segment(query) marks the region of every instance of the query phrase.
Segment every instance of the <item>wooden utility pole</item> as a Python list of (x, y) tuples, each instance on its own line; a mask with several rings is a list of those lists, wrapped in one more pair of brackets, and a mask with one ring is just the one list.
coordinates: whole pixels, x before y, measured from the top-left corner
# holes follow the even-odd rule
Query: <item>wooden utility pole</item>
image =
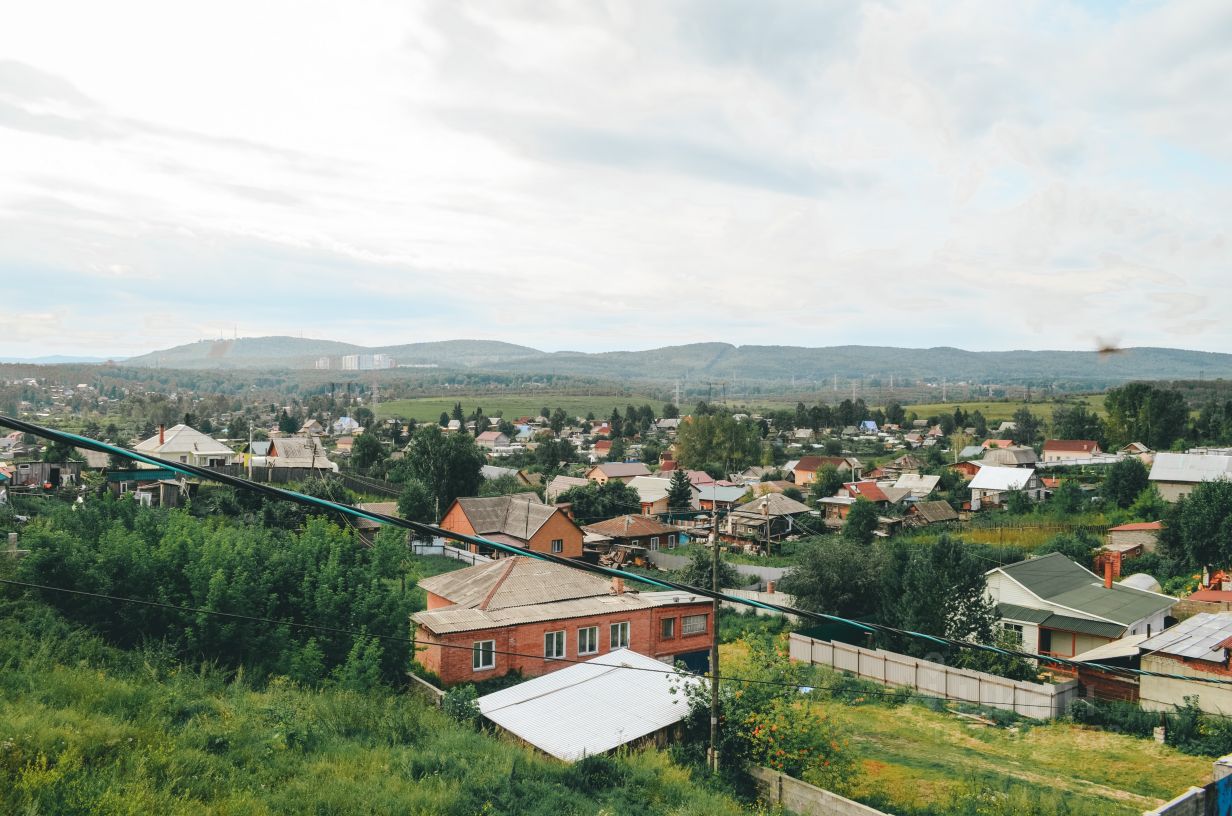
[[(713, 623), (711, 628), (712, 642), (710, 654), (711, 670), (710, 733), (710, 765), (712, 772), (717, 774), (719, 770), (719, 753), (718, 746), (719, 724), (719, 654), (718, 633), (720, 602), (716, 596), (713, 602)], [(710, 539), (712, 550), (712, 591), (717, 595), (719, 588), (718, 508), (717, 501), (712, 509), (712, 527)]]

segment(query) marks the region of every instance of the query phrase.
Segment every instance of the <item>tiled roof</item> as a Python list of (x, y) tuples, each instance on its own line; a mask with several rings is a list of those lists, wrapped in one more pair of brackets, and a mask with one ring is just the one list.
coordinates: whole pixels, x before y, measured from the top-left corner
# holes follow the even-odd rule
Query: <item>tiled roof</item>
[(624, 515), (585, 526), (584, 530), (615, 538), (629, 538), (669, 534), (674, 534), (680, 532), (678, 528), (665, 524), (653, 517), (638, 515)]
[(1149, 531), (1158, 531), (1162, 530), (1162, 521), (1155, 521), (1153, 522), (1143, 522), (1123, 524), (1115, 527), (1110, 528), (1109, 532)]

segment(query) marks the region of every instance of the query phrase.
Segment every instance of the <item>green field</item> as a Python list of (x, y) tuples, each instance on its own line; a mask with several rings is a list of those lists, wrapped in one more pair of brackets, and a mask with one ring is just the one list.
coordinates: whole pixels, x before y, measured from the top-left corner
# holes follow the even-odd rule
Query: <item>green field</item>
[(1100, 416), (1106, 416), (1103, 394), (1091, 394), (1072, 398), (1063, 403), (1045, 402), (999, 401), (976, 401), (966, 402), (958, 401), (943, 403), (913, 404), (904, 405), (905, 411), (915, 413), (921, 418), (944, 413), (952, 413), (956, 407), (961, 407), (967, 414), (979, 410), (989, 422), (1011, 420), (1015, 411), (1024, 406), (1028, 407), (1032, 413), (1048, 421), (1052, 419), (1054, 409), (1059, 405), (1068, 405), (1077, 402), (1082, 402)]
[(442, 412), (449, 413), (457, 402), (461, 403), (464, 411), (468, 416), (477, 408), (482, 408), (485, 415), (490, 417), (501, 416), (510, 420), (523, 416), (538, 416), (543, 407), (554, 409), (560, 406), (570, 417), (585, 416), (589, 413), (601, 418), (609, 417), (614, 409), (619, 409), (623, 415), (627, 405), (651, 405), (657, 415), (662, 409), (662, 401), (641, 395), (617, 395), (574, 396), (542, 395), (532, 396), (495, 394), (488, 396), (427, 397), (397, 400), (381, 403), (375, 409), (378, 418), (413, 419), (420, 422), (437, 421)]

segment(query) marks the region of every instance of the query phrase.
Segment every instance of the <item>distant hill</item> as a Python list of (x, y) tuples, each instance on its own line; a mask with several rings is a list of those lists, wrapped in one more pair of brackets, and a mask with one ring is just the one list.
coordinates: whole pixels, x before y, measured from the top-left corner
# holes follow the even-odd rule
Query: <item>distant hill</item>
[(1132, 348), (1112, 355), (1074, 351), (1035, 351), (977, 352), (947, 347), (920, 349), (867, 346), (809, 348), (790, 346), (736, 346), (724, 343), (701, 343), (648, 350), (589, 353), (564, 351), (550, 353), (517, 344), (480, 340), (459, 340), (374, 347), (365, 347), (333, 341), (285, 337), (267, 337), (198, 342), (128, 359), (120, 365), (177, 369), (309, 369), (319, 357), (364, 353), (389, 353), (399, 365), (436, 365), (446, 369), (475, 369), (489, 372), (534, 375), (561, 375), (647, 382), (708, 381), (791, 383), (801, 387), (854, 379), (906, 382), (947, 380), (954, 382), (1110, 384), (1138, 379), (1232, 379), (1232, 355), (1164, 348)]
[(111, 358), (84, 356), (60, 355), (51, 355), (31, 358), (7, 357), (0, 357), (0, 364), (49, 365), (86, 364), (101, 363), (109, 361), (119, 361), (124, 358)]

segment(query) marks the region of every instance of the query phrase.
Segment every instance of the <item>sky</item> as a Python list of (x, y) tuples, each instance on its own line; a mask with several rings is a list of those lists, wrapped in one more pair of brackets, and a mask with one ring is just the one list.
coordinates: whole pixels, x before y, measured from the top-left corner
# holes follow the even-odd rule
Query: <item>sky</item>
[(983, 349), (1090, 349), (1100, 342), (1232, 351), (1232, 2), (879, 2), (682, 0), (522, 2), (62, 2), (42, 0), (9, 8), (0, 31), (0, 356), (131, 355), (206, 338), (289, 334), (375, 345), (461, 338), (506, 340), (548, 350), (641, 349), (701, 341), (816, 346), (856, 344)]

